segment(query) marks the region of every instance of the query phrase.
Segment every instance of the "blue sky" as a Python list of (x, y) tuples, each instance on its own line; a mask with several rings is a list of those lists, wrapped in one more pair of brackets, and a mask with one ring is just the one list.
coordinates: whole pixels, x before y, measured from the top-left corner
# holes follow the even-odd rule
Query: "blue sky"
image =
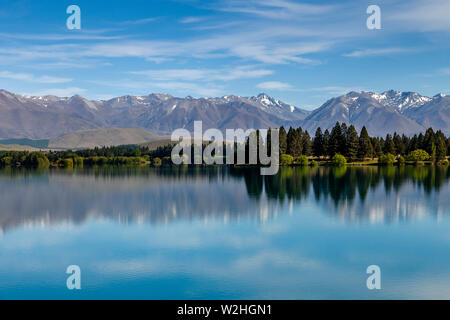
[[(124, 95), (143, 95), (159, 92), (183, 97), (189, 95), (196, 97), (231, 95), (252, 96), (264, 92), (289, 103), (308, 109), (318, 107), (328, 99), (352, 90), (381, 91), (392, 89), (406, 91), (416, 91), (429, 96), (439, 93), (449, 93), (450, 73), (450, 0), (324, 1), (260, 0), (172, 0), (84, 1), (24, 0), (14, 1), (0, 0), (0, 88), (20, 94), (69, 96), (79, 94), (92, 99), (104, 99)], [(367, 7), (372, 4), (380, 5), (382, 17), (382, 30), (370, 30), (366, 27)], [(82, 30), (68, 30), (66, 26), (66, 7), (74, 4), (81, 8)]]

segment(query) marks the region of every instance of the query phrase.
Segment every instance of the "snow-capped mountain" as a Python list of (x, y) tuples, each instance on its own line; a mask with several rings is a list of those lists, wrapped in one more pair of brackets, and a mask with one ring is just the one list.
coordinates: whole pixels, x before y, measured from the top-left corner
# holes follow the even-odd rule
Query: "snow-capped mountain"
[(402, 113), (411, 108), (417, 108), (422, 106), (432, 100), (432, 98), (426, 97), (419, 94), (415, 92), (403, 92), (391, 90), (380, 94), (375, 93), (371, 93), (371, 96), (381, 104), (392, 108), (397, 110)]
[(391, 133), (395, 132), (409, 134), (407, 135), (425, 131), (428, 127), (432, 127), (437, 130), (439, 129), (448, 134), (450, 133), (450, 99), (444, 95), (438, 95), (432, 98), (421, 96), (420, 94), (412, 92), (400, 92), (391, 90), (380, 94), (372, 92), (351, 92), (345, 95), (331, 99), (319, 108), (313, 111), (300, 125), (309, 130), (314, 130), (319, 126), (323, 129), (331, 129), (337, 121), (355, 125), (356, 129), (361, 129), (365, 125), (370, 134), (383, 136), (387, 133)]
[(43, 139), (55, 137), (81, 130), (105, 128), (143, 128), (162, 136), (170, 135), (175, 129), (182, 128), (193, 130), (194, 121), (202, 120), (204, 128), (233, 129), (256, 129), (296, 126), (301, 126), (312, 134), (319, 125), (323, 130), (332, 128), (337, 121), (355, 125), (359, 129), (366, 126), (370, 134), (383, 136), (387, 133), (400, 132), (408, 135), (425, 131), (429, 126), (450, 135), (450, 97), (440, 94), (431, 98), (412, 92), (389, 91), (379, 94), (372, 92), (351, 92), (345, 95), (331, 99), (314, 111), (303, 110), (264, 94), (252, 97), (242, 97), (233, 95), (215, 98), (179, 98), (166, 94), (152, 94), (145, 96), (124, 96), (108, 100), (92, 101), (78, 95), (64, 98), (52, 96), (34, 97), (18, 95), (0, 89), (0, 138), (20, 138)]
[[(61, 98), (53, 96), (32, 97), (15, 94), (2, 90), (0, 94), (0, 138), (30, 138), (35, 139), (50, 138), (70, 133), (76, 131), (103, 128), (143, 128), (160, 135), (170, 135), (175, 129), (182, 128), (193, 130), (194, 121), (202, 120), (204, 129), (212, 128), (225, 129), (229, 128), (258, 129), (281, 126), (291, 121), (301, 121), (310, 113), (262, 94), (257, 97), (249, 97), (229, 96), (218, 98), (205, 98), (195, 99), (191, 97), (179, 98), (166, 94), (153, 94), (146, 96), (123, 96), (104, 101), (91, 101), (78, 95), (68, 98)], [(274, 101), (267, 104), (266, 101)]]

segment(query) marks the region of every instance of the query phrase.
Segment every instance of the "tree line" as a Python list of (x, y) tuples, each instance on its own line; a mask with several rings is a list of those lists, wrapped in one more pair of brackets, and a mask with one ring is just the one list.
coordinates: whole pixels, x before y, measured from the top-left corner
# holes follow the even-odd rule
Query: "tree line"
[(283, 126), (279, 130), (280, 140), (280, 154), (286, 154), (296, 158), (302, 155), (310, 156), (331, 158), (337, 154), (343, 155), (349, 162), (362, 161), (369, 159), (379, 158), (387, 154), (397, 157), (405, 157), (418, 150), (424, 150), (429, 156), (429, 160), (433, 161), (438, 161), (445, 160), (450, 150), (450, 139), (445, 136), (443, 132), (439, 130), (435, 132), (431, 127), (424, 133), (410, 137), (396, 133), (392, 135), (388, 134), (383, 138), (370, 136), (365, 126), (361, 130), (360, 135), (353, 125), (347, 126), (347, 124), (337, 122), (330, 132), (327, 128), (324, 133), (321, 128), (317, 128), (314, 137), (311, 138), (308, 131), (303, 131), (301, 127), (296, 129), (291, 127), (287, 132)]
[[(396, 162), (402, 163), (406, 160), (415, 162), (427, 160), (433, 162), (446, 162), (446, 158), (450, 151), (450, 140), (441, 130), (435, 131), (431, 128), (422, 133), (409, 137), (403, 134), (388, 134), (384, 137), (371, 137), (364, 126), (359, 134), (354, 126), (337, 122), (331, 131), (317, 128), (314, 137), (300, 127), (296, 128), (290, 127), (287, 131), (283, 126), (279, 130), (279, 152), (282, 164), (290, 164), (294, 163), (302, 165), (315, 164), (319, 161), (327, 161), (331, 158), (331, 163), (341, 165), (350, 162), (364, 161), (377, 158), (379, 162), (389, 164)], [(57, 166), (62, 167), (105, 165), (139, 165), (150, 164), (156, 166), (171, 164), (171, 155), (173, 143), (153, 150), (146, 147), (135, 145), (127, 145), (111, 147), (99, 147), (83, 150), (67, 150), (43, 152), (11, 151), (0, 151), (0, 167), (10, 166), (39, 167)], [(271, 145), (271, 128), (265, 140), (258, 129), (255, 133), (258, 141), (264, 140), (270, 153)], [(249, 144), (247, 140), (246, 147), (246, 158), (249, 159)], [(227, 155), (225, 145), (223, 154)], [(315, 160), (309, 161), (312, 156)]]

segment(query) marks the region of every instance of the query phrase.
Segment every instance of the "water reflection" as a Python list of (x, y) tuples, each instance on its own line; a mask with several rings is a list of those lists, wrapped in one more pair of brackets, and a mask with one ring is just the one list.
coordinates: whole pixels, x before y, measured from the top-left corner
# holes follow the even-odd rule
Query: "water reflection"
[(79, 224), (91, 219), (105, 218), (125, 223), (168, 223), (175, 220), (203, 220), (218, 219), (225, 222), (248, 218), (263, 222), (284, 213), (302, 214), (305, 204), (311, 202), (321, 207), (326, 214), (352, 222), (362, 221), (392, 223), (429, 216), (439, 218), (448, 213), (444, 209), (450, 207), (448, 180), (450, 172), (447, 167), (373, 167), (338, 168), (323, 167), (311, 168), (284, 168), (275, 176), (261, 177), (259, 169), (214, 167), (206, 168), (105, 168), (84, 169), (67, 171), (61, 170), (30, 171), (22, 170), (5, 170), (0, 172), (0, 230), (6, 231), (20, 226), (56, 224), (66, 222)]

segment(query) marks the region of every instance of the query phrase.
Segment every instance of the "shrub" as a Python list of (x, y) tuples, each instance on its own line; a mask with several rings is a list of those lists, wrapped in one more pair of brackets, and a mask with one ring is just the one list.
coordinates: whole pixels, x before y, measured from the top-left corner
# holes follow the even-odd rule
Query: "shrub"
[(441, 160), (436, 164), (440, 166), (445, 166), (449, 165), (449, 161), (446, 159), (442, 160)]
[(309, 160), (307, 156), (303, 155), (302, 155), (298, 157), (297, 156), (296, 163), (302, 166), (308, 166), (309, 164)]
[(334, 155), (332, 159), (332, 164), (335, 166), (344, 166), (348, 163), (347, 162), (346, 158), (342, 155), (337, 153), (337, 154)]
[(388, 153), (380, 156), (378, 160), (379, 163), (385, 165), (393, 165), (395, 162), (396, 161), (395, 156), (389, 153)]
[(12, 157), (8, 156), (3, 157), (0, 161), (0, 167), (4, 167), (11, 166), (12, 164), (12, 159), (13, 161)]
[(99, 157), (96, 157), (96, 165), (100, 166), (107, 165), (108, 163), (108, 158), (103, 156)]
[(291, 165), (293, 163), (294, 159), (291, 155), (284, 154), (282, 155), (281, 156), (281, 160), (280, 158), (281, 165), (285, 166), (287, 165)]
[(74, 156), (73, 161), (74, 166), (79, 167), (83, 167), (84, 161), (85, 160), (81, 157), (75, 157)]
[(315, 160), (312, 160), (311, 162), (311, 166), (316, 167), (320, 164)]
[(412, 161), (418, 163), (416, 162), (426, 161), (430, 159), (430, 155), (425, 151), (421, 149), (419, 149), (412, 151), (407, 157), (408, 161)]
[(155, 157), (152, 162), (153, 164), (153, 166), (158, 167), (160, 167), (162, 164), (162, 162), (160, 158), (156, 157)]
[(401, 157), (398, 157), (398, 164), (401, 165), (405, 165), (406, 160), (405, 159), (403, 156), (399, 156)]
[(23, 163), (26, 167), (35, 168), (48, 168), (50, 164), (50, 163), (48, 159), (43, 153), (39, 152), (32, 152), (27, 155), (23, 162)]
[(74, 164), (73, 159), (71, 158), (68, 158), (64, 159), (60, 159), (57, 161), (57, 165), (60, 167), (67, 168), (73, 168)]

